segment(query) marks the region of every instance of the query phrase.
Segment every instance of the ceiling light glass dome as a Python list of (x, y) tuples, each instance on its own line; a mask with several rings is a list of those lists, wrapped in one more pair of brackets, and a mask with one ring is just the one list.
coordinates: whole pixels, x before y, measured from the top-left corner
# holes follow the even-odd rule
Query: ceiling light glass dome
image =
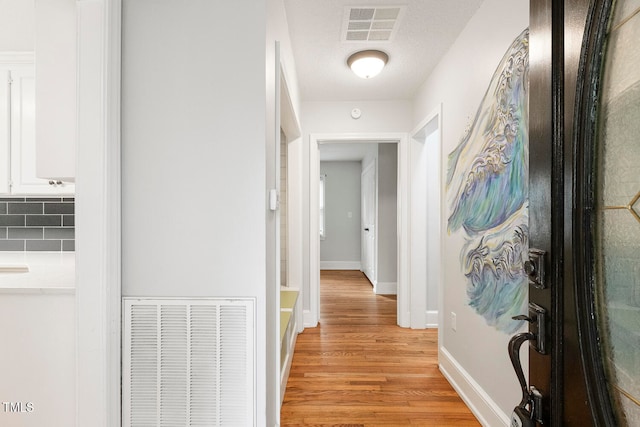
[(382, 51), (374, 50), (365, 50), (353, 54), (348, 58), (347, 63), (348, 65), (357, 76), (367, 79), (374, 77), (380, 73), (388, 61), (388, 55)]

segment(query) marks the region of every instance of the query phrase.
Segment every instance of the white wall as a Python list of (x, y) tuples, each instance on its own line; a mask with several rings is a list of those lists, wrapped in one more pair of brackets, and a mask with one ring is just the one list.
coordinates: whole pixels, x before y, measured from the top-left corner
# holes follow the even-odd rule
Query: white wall
[(380, 143), (378, 147), (378, 226), (377, 243), (378, 247), (377, 278), (377, 293), (386, 293), (395, 294), (397, 290), (397, 258), (398, 254), (397, 241), (397, 186), (398, 144), (392, 143)]
[[(283, 13), (282, 2), (270, 1), (268, 17), (266, 1), (244, 0), (231, 2), (191, 1), (187, 4), (169, 1), (125, 0), (123, 6), (123, 107), (122, 122), (123, 240), (123, 296), (252, 297), (256, 299), (257, 338), (256, 345), (256, 392), (258, 425), (274, 424), (276, 416), (274, 392), (276, 343), (267, 344), (267, 333), (276, 321), (267, 304), (267, 289), (275, 288), (274, 265), (266, 266), (269, 239), (275, 243), (274, 214), (267, 211), (266, 190), (276, 182), (275, 77), (275, 39), (288, 30), (277, 27)], [(237, 31), (239, 21), (243, 24), (243, 31)]]
[[(123, 294), (127, 296), (204, 296), (209, 295), (252, 296), (264, 279), (264, 199), (265, 152), (264, 5), (252, 1), (213, 3), (205, 0), (193, 1), (190, 7), (169, 1), (124, 0), (123, 57)], [(234, 29), (233, 19), (243, 20), (249, 27), (231, 45), (219, 42), (220, 37)], [(226, 65), (221, 67), (220, 58), (225, 58)]]
[(5, 52), (34, 51), (35, 47), (35, 1), (15, 0), (2, 0), (1, 5), (2, 13), (0, 13), (0, 52)]
[(325, 237), (320, 243), (320, 269), (360, 269), (361, 247), (361, 161), (320, 161), (320, 172), (325, 175)]
[[(309, 148), (310, 134), (319, 133), (347, 133), (410, 132), (412, 125), (413, 106), (411, 100), (390, 100), (388, 101), (375, 101), (303, 102), (301, 108), (301, 121), (303, 129), (303, 154), (304, 170), (309, 171)], [(303, 285), (303, 310), (310, 310), (309, 257), (309, 202), (308, 191), (306, 191), (303, 201), (304, 268), (303, 275), (305, 281)], [(359, 108), (363, 114), (356, 120), (351, 117), (352, 108)], [(304, 177), (303, 188), (310, 189), (309, 173), (305, 173)]]
[[(458, 388), (486, 425), (496, 426), (507, 422), (506, 417), (519, 402), (521, 394), (507, 354), (507, 344), (510, 336), (486, 325), (484, 320), (467, 305), (466, 286), (465, 278), (460, 269), (459, 253), (463, 243), (460, 237), (446, 234), (446, 210), (443, 219), (443, 259), (442, 263), (444, 290), (443, 340), (440, 344), (440, 362)], [(528, 25), (528, 0), (509, 1), (486, 0), (420, 90), (414, 102), (414, 126), (419, 123), (442, 103), (443, 132), (442, 173), (446, 174), (447, 156), (456, 146), (474, 115), (489, 84), (491, 78), (500, 60), (512, 42)], [(457, 332), (452, 331), (451, 311), (457, 314)]]

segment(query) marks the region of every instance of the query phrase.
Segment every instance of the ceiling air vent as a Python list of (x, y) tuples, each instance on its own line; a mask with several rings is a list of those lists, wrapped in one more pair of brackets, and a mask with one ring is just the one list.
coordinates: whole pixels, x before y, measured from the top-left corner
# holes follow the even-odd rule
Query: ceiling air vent
[(405, 6), (378, 6), (374, 7), (346, 7), (344, 15), (342, 37), (342, 41), (353, 42), (363, 42), (372, 41), (376, 42), (392, 40), (397, 30), (400, 19), (405, 9)]

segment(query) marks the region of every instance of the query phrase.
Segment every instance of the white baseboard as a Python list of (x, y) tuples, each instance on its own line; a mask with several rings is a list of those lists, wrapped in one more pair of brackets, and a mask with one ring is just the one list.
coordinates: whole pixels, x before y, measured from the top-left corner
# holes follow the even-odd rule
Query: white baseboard
[(438, 328), (438, 311), (436, 310), (428, 310), (426, 314), (426, 327), (429, 328)]
[(361, 261), (320, 261), (320, 270), (361, 270)]
[(445, 348), (439, 347), (439, 366), (440, 370), (473, 413), (481, 424), (486, 427), (510, 426), (510, 417), (501, 410), (495, 402), (469, 374), (453, 357)]
[(395, 282), (377, 282), (374, 288), (375, 294), (382, 295), (397, 295), (397, 283)]
[(317, 320), (314, 318), (312, 318), (312, 315), (310, 310), (303, 310), (303, 322), (304, 328), (313, 328), (317, 327)]

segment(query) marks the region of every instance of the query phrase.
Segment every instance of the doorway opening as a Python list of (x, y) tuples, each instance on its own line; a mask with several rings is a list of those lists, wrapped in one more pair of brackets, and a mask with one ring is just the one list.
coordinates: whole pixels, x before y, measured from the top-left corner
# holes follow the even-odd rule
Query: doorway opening
[[(310, 305), (309, 310), (305, 309), (304, 322), (306, 327), (315, 327), (320, 319), (320, 268), (335, 268), (325, 262), (336, 260), (326, 259), (323, 267), (321, 263), (321, 251), (319, 195), (321, 170), (321, 155), (320, 148), (326, 146), (329, 153), (333, 148), (350, 146), (355, 150), (358, 146), (362, 151), (366, 145), (387, 146), (386, 150), (392, 152), (397, 157), (393, 160), (396, 168), (393, 173), (396, 178), (391, 185), (395, 187), (396, 199), (392, 210), (395, 214), (392, 246), (396, 249), (390, 263), (392, 267), (391, 278), (385, 283), (376, 276), (371, 277), (373, 286), (387, 284), (395, 291), (383, 290), (388, 293), (397, 293), (397, 324), (404, 327), (409, 327), (408, 310), (408, 274), (406, 270), (408, 266), (406, 241), (401, 238), (401, 233), (409, 233), (403, 219), (408, 213), (407, 205), (406, 162), (407, 138), (406, 134), (333, 134), (329, 135), (311, 135), (310, 142), (310, 233), (309, 237), (310, 247), (309, 271)], [(360, 270), (362, 266), (362, 240), (366, 233), (377, 234), (377, 227), (360, 227), (361, 214), (357, 215), (358, 207), (362, 212), (361, 199), (358, 195), (357, 200), (358, 205), (341, 213), (343, 219), (347, 219), (357, 226), (357, 231), (352, 234), (361, 238), (355, 243), (356, 259), (344, 260), (343, 267)], [(361, 155), (360, 159), (359, 174), (361, 180), (363, 171)], [(372, 257), (375, 261), (379, 258), (374, 245)], [(331, 233), (329, 224), (327, 224), (327, 237)], [(327, 182), (331, 181), (331, 176), (327, 176)], [(383, 292), (381, 287), (376, 291)], [(368, 232), (363, 228), (369, 228)]]
[(442, 304), (440, 260), (442, 227), (441, 156), (441, 106), (426, 117), (409, 136), (403, 133), (321, 134), (311, 134), (309, 150), (309, 271), (309, 302), (304, 309), (304, 327), (316, 327), (320, 318), (320, 250), (319, 215), (320, 148), (327, 144), (357, 144), (376, 143), (380, 145), (395, 145), (397, 154), (396, 247), (397, 251), (396, 262), (397, 324), (402, 327), (409, 327), (414, 329), (435, 328), (442, 323), (440, 308)]
[(372, 291), (377, 294), (397, 295), (398, 224), (397, 219), (397, 199), (398, 143), (363, 142), (359, 143), (326, 143), (320, 145), (320, 183), (319, 187), (320, 219), (320, 270), (344, 270), (361, 271), (372, 285)]

